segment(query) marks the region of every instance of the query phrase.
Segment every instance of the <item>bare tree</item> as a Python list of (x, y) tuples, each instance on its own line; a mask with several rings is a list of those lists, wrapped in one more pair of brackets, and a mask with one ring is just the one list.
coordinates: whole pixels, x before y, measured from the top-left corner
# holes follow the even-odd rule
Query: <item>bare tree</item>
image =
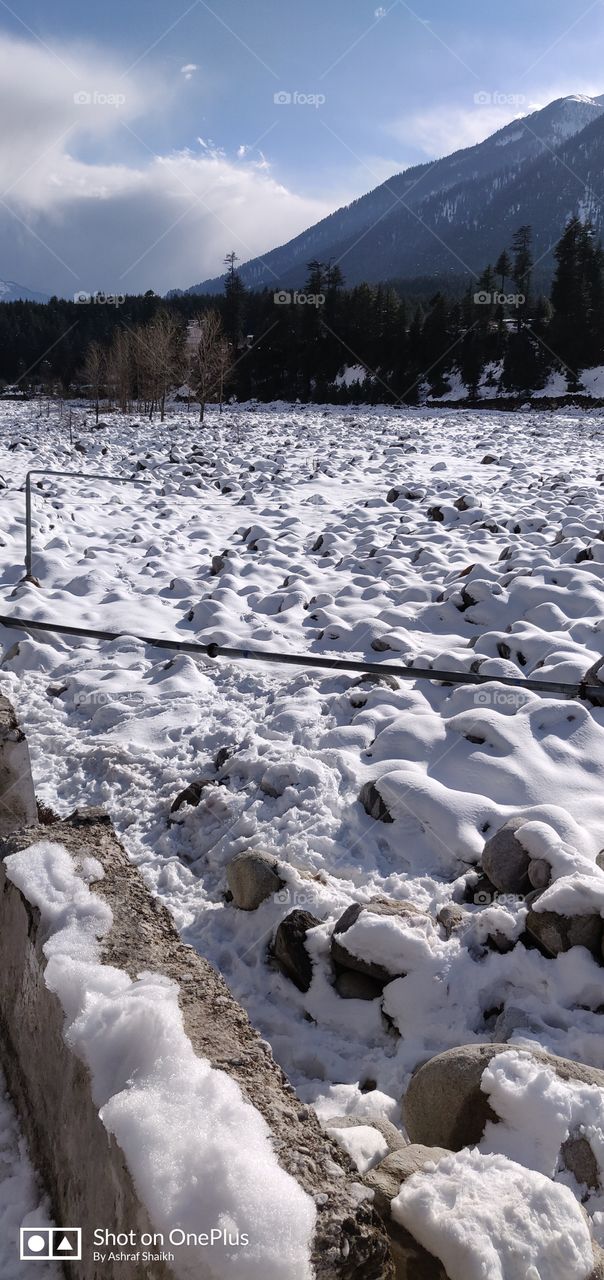
[(146, 397), (151, 401), (150, 418), (155, 406), (159, 407), (161, 420), (164, 421), (166, 398), (169, 391), (183, 377), (186, 365), (184, 343), (184, 329), (178, 318), (166, 310), (161, 310), (144, 329), (136, 333), (137, 360), (143, 372), (143, 378), (148, 384), (151, 395)]
[(201, 314), (191, 322), (188, 332), (189, 373), (191, 384), (200, 405), (200, 422), (204, 421), (206, 403), (224, 384), (226, 363), (225, 348), (228, 353), (228, 345), (223, 335), (220, 315), (214, 309)]
[(84, 381), (90, 389), (95, 402), (96, 423), (99, 423), (99, 403), (101, 392), (104, 386), (106, 374), (106, 353), (98, 342), (92, 342), (87, 350), (83, 372)]
[(130, 411), (132, 401), (134, 381), (134, 364), (130, 332), (122, 328), (118, 328), (115, 333), (108, 357), (108, 383), (112, 390), (116, 401), (123, 413)]

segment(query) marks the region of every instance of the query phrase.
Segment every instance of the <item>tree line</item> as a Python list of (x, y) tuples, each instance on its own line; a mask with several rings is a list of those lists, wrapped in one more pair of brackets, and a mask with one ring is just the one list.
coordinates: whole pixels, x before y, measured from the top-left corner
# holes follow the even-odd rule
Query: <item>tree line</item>
[(223, 296), (185, 295), (164, 300), (151, 293), (125, 299), (121, 306), (79, 305), (53, 298), (49, 304), (13, 303), (0, 305), (0, 377), (25, 387), (42, 384), (68, 393), (85, 392), (98, 403), (106, 396), (125, 411), (136, 402), (150, 414), (164, 415), (167, 393), (185, 383), (203, 415), (205, 405), (229, 397), (342, 403), (396, 401), (415, 405), (427, 394), (438, 399), (459, 379), (473, 400), (480, 390), (521, 394), (542, 388), (553, 371), (563, 373), (568, 391), (580, 390), (582, 371), (604, 363), (604, 253), (591, 225), (575, 217), (569, 221), (556, 248), (554, 280), (548, 295), (535, 292), (531, 227), (519, 227), (510, 244), (460, 296), (451, 296), (444, 287), (412, 303), (391, 284), (347, 287), (338, 263), (308, 262), (304, 289), (247, 291), (241, 282), (234, 253), (228, 254)]

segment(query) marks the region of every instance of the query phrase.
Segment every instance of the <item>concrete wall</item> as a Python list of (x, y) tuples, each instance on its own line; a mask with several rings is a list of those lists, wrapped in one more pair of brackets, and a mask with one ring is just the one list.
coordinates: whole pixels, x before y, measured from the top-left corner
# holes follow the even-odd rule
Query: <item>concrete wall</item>
[[(318, 1280), (389, 1280), (393, 1273), (387, 1236), (369, 1201), (358, 1205), (353, 1188), (360, 1178), (344, 1152), (324, 1135), (313, 1112), (302, 1104), (219, 974), (196, 952), (182, 943), (165, 908), (150, 895), (137, 869), (128, 860), (106, 817), (98, 810), (80, 811), (67, 820), (47, 825), (18, 826), (21, 812), (31, 815), (33, 788), (23, 774), (21, 806), (15, 799), (5, 826), (13, 829), (0, 840), (0, 1032), (4, 1070), (34, 1159), (51, 1197), (55, 1219), (60, 1226), (84, 1227), (83, 1262), (68, 1264), (69, 1275), (76, 1280), (165, 1280), (171, 1274), (163, 1264), (93, 1264), (90, 1250), (93, 1229), (152, 1231), (119, 1147), (104, 1129), (92, 1100), (88, 1071), (63, 1040), (63, 1010), (44, 982), (45, 963), (39, 913), (6, 877), (3, 858), (43, 838), (62, 843), (75, 857), (92, 856), (101, 862), (105, 877), (91, 888), (111, 907), (114, 925), (102, 944), (102, 961), (125, 970), (133, 978), (144, 969), (164, 974), (178, 983), (185, 1028), (196, 1052), (233, 1077), (270, 1126), (279, 1162), (312, 1197), (321, 1196), (313, 1260)], [(20, 747), (21, 756), (7, 754), (9, 786), (24, 767), (23, 738), (9, 740)]]

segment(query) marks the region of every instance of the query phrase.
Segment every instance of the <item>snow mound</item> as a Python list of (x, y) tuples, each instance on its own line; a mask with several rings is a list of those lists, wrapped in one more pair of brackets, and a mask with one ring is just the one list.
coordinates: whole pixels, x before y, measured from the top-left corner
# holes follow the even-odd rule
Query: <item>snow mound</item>
[(587, 1223), (571, 1192), (534, 1171), (530, 1172), (501, 1155), (485, 1156), (475, 1150), (465, 1150), (440, 1161), (434, 1169), (411, 1176), (392, 1203), (392, 1216), (416, 1238), (426, 1249), (441, 1260), (451, 1280), (586, 1280), (595, 1262)]

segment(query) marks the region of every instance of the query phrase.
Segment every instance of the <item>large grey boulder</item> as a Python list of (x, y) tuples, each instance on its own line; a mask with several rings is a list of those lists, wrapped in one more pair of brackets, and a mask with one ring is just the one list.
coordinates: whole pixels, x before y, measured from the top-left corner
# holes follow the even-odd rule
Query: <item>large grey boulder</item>
[(362, 957), (355, 955), (346, 947), (346, 932), (365, 914), (395, 917), (405, 920), (422, 918), (428, 918), (412, 904), (379, 898), (375, 898), (366, 904), (355, 903), (348, 907), (335, 925), (331, 943), (331, 956), (336, 967), (356, 971), (384, 984), (398, 976), (376, 960), (368, 953)]
[(279, 865), (277, 859), (266, 853), (258, 851), (246, 851), (237, 855), (227, 866), (227, 881), (234, 905), (242, 910), (249, 911), (255, 910), (267, 899), (279, 892), (284, 883), (279, 874)]
[(552, 911), (540, 911), (533, 905), (527, 914), (525, 926), (527, 932), (547, 955), (554, 957), (576, 946), (584, 947), (597, 957), (601, 959), (604, 922), (599, 914), (566, 916)]
[(526, 823), (527, 819), (522, 817), (512, 817), (485, 843), (482, 858), (482, 866), (485, 873), (497, 890), (504, 893), (522, 894), (531, 890), (528, 874), (531, 858), (516, 836), (517, 830)]
[[(509, 1052), (509, 1045), (488, 1042), (461, 1046), (446, 1051), (432, 1058), (418, 1068), (412, 1077), (402, 1104), (403, 1118), (406, 1129), (412, 1143), (446, 1147), (453, 1151), (478, 1144), (482, 1138), (487, 1121), (497, 1122), (498, 1118), (480, 1087), (483, 1073), (494, 1057), (503, 1052)], [(591, 1084), (604, 1091), (604, 1071), (581, 1063), (565, 1059), (536, 1048), (530, 1051), (535, 1060), (551, 1068), (563, 1080)]]

